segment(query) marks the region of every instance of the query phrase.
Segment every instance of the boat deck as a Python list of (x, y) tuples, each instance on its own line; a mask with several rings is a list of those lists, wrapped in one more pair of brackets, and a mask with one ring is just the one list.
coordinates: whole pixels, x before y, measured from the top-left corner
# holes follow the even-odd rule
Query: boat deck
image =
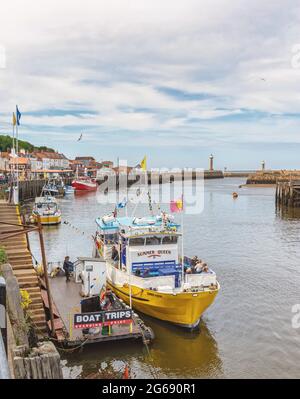
[[(73, 315), (76, 313), (81, 313), (81, 307), (80, 302), (82, 298), (80, 294), (80, 284), (75, 283), (71, 277), (71, 281), (67, 283), (64, 276), (57, 276), (57, 277), (49, 279), (54, 306), (55, 323), (59, 329), (63, 328), (66, 333), (64, 337), (62, 335), (60, 340), (64, 342), (67, 346), (75, 346), (83, 342), (86, 344), (111, 341), (125, 339), (144, 339), (144, 332), (142, 327), (144, 325), (137, 315), (133, 317), (132, 330), (129, 324), (119, 325), (113, 325), (110, 330), (110, 334), (106, 335), (102, 335), (100, 326), (100, 332), (97, 334), (93, 334), (83, 335), (81, 329), (73, 328)], [(121, 300), (117, 299), (118, 306), (124, 306)]]

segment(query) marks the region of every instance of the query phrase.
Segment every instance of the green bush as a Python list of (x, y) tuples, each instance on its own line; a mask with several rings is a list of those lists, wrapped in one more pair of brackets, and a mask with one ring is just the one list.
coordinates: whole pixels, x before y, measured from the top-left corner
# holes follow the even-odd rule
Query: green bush
[(7, 262), (7, 256), (4, 248), (2, 247), (0, 247), (0, 264), (2, 264), (6, 262)]
[[(18, 144), (19, 150), (23, 149), (30, 152), (35, 151), (45, 151), (54, 152), (54, 149), (43, 146), (38, 147), (26, 141), (20, 140), (18, 140)], [(6, 152), (7, 150), (12, 148), (13, 146), (13, 140), (11, 136), (7, 135), (0, 135), (0, 151)]]

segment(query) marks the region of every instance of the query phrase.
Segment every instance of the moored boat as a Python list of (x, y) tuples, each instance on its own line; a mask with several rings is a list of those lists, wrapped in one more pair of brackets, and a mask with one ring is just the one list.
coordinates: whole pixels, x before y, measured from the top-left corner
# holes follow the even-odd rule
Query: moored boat
[(53, 197), (48, 195), (48, 196), (35, 197), (35, 202), (31, 217), (33, 223), (37, 223), (40, 218), (41, 225), (56, 225), (61, 223), (61, 212), (58, 206), (57, 200)]
[(74, 194), (75, 189), (71, 186), (67, 185), (64, 186), (65, 191), (65, 195)]
[(63, 180), (59, 178), (51, 178), (53, 179), (49, 179), (45, 184), (42, 189), (41, 196), (53, 196), (51, 197), (63, 196), (65, 193), (65, 188)]
[(97, 189), (97, 184), (95, 180), (87, 177), (82, 177), (84, 178), (76, 178), (76, 179), (72, 181), (72, 186), (75, 190), (86, 191), (96, 191)]
[(106, 262), (107, 274), (107, 283), (114, 292), (127, 303), (137, 310), (153, 317), (188, 328), (195, 328), (199, 323), (201, 315), (213, 302), (220, 288), (215, 272), (206, 268), (198, 273), (189, 273), (191, 259), (179, 255), (179, 243), (181, 235), (179, 231), (180, 227), (169, 215), (163, 214), (141, 218), (127, 217), (115, 217), (115, 214), (109, 215), (96, 219), (97, 229), (95, 240), (95, 248), (94, 255), (102, 256)]

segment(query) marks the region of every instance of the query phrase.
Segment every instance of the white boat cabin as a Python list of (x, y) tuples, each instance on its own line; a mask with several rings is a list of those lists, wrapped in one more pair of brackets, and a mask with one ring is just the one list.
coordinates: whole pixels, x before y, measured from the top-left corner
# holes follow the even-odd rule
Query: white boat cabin
[(50, 214), (55, 214), (60, 211), (59, 210), (57, 201), (54, 197), (47, 195), (49, 196), (36, 197), (35, 200), (34, 208), (34, 212), (41, 215)]
[(97, 256), (96, 252), (102, 256), (109, 266), (108, 278), (127, 284), (129, 275), (132, 283), (144, 288), (157, 288), (168, 287), (168, 290), (189, 289), (196, 287), (201, 289), (216, 284), (216, 274), (210, 269), (209, 273), (191, 274), (185, 273), (191, 263), (191, 259), (185, 256), (183, 265), (179, 249), (181, 241), (180, 225), (174, 222), (172, 215), (162, 214), (163, 215), (140, 218), (128, 217), (116, 217), (109, 215), (96, 219), (97, 229), (95, 240), (97, 250), (93, 256)]
[(166, 215), (166, 220), (163, 220), (161, 216), (152, 216), (145, 218), (123, 217), (115, 218), (109, 215), (96, 220), (98, 227), (96, 242), (100, 253), (106, 261), (110, 261), (117, 268), (128, 273), (140, 278), (163, 276), (175, 276), (175, 287), (180, 285), (182, 273), (182, 266), (179, 261), (178, 242), (181, 234), (178, 231), (179, 225), (173, 222), (170, 216)]

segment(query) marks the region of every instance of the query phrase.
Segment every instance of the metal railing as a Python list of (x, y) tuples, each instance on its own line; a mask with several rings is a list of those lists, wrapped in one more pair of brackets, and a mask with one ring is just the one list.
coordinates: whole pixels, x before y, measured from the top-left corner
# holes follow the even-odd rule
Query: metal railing
[(10, 379), (10, 373), (8, 363), (7, 356), (5, 348), (2, 337), (1, 328), (0, 331), (0, 379)]
[(6, 284), (4, 278), (0, 276), (0, 379), (9, 379), (10, 375), (7, 356), (8, 351), (7, 344), (7, 330), (6, 307)]

